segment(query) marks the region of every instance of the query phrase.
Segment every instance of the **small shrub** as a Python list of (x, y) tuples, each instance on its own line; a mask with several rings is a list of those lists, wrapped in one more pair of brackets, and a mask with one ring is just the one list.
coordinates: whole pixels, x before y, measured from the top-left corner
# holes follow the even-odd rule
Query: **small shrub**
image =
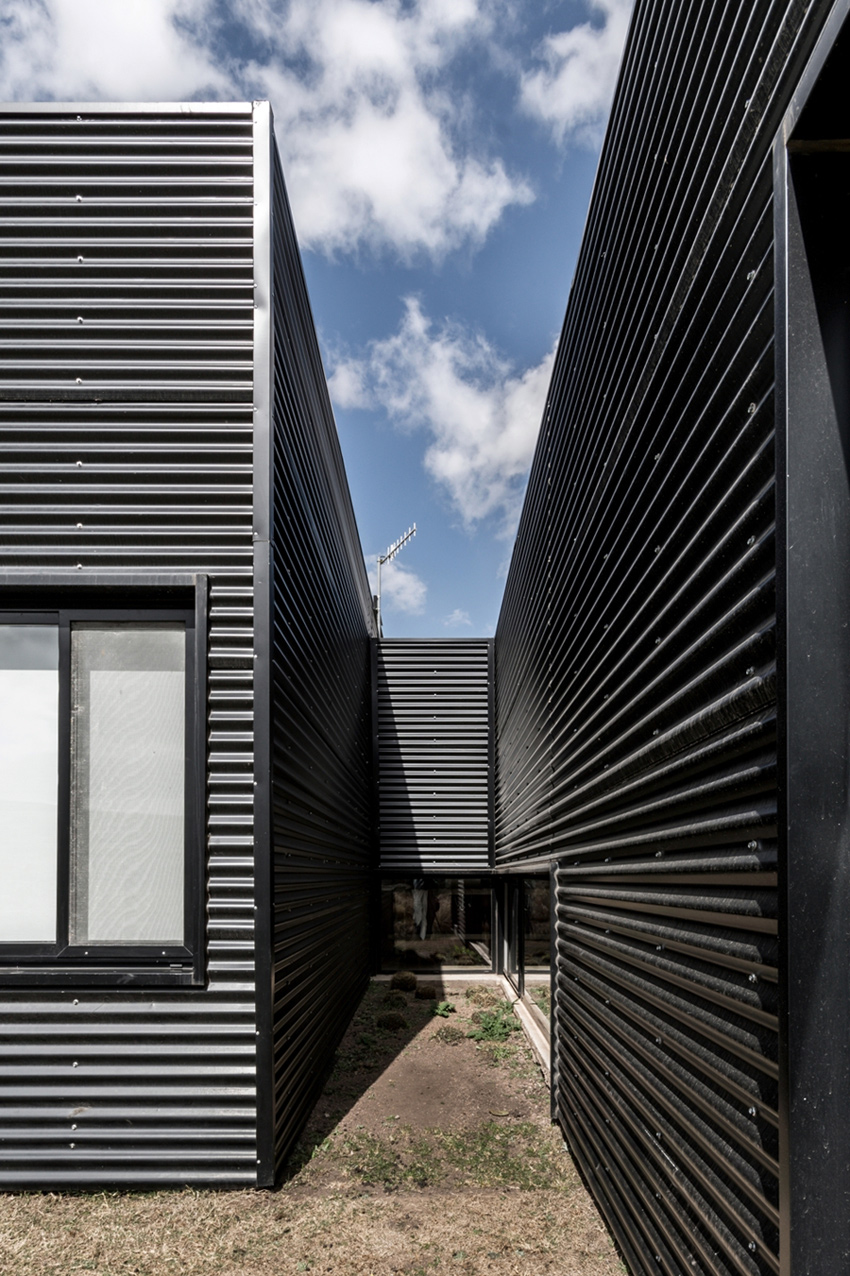
[(417, 987), (417, 976), (411, 971), (402, 970), (394, 973), (390, 982), (390, 988), (407, 992), (415, 991)]
[(469, 1038), (482, 1042), (500, 1042), (508, 1040), (513, 1032), (520, 1030), (520, 1025), (513, 1013), (511, 1003), (502, 1000), (494, 1009), (477, 1011), (473, 1018), (477, 1026), (467, 1034)]
[(408, 1028), (408, 1023), (404, 1016), (396, 1011), (390, 1011), (380, 1014), (376, 1019), (376, 1026), (380, 1029), (388, 1031), (398, 1031)]
[(435, 1038), (448, 1045), (454, 1045), (465, 1039), (465, 1034), (463, 1029), (453, 1024), (443, 1024), (438, 1028), (434, 1034)]
[(438, 996), (438, 991), (436, 985), (428, 983), (418, 984), (415, 990), (415, 998), (423, 1000), (436, 1000)]
[(449, 1014), (455, 1013), (455, 1006), (451, 1003), (447, 1001), (441, 1001), (432, 1007), (432, 1015), (448, 1018)]
[(384, 1005), (388, 1008), (393, 1008), (398, 1009), (407, 1007), (407, 999), (401, 991), (395, 989), (391, 989), (385, 993), (382, 1000)]

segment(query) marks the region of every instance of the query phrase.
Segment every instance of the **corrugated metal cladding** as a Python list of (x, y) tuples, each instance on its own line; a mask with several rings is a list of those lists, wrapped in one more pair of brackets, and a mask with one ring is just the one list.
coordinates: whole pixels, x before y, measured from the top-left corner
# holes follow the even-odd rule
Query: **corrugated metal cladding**
[(4, 107), (0, 115), (0, 326), (1, 570), (72, 569), (78, 573), (207, 572), (210, 583), (207, 987), (157, 992), (31, 988), (0, 992), (0, 1183), (6, 1187), (256, 1181), (255, 993), (253, 967), (252, 739), (252, 479), (253, 177), (251, 108)]
[(488, 870), (491, 865), (491, 736), (492, 640), (380, 640), (378, 646), (378, 719), (380, 868), (388, 871), (450, 873)]
[(556, 1108), (559, 1120), (634, 1273), (765, 1273), (778, 1271), (776, 712), (774, 595), (773, 300), (771, 142), (828, 7), (816, 3), (638, 0), (575, 278), (497, 636), (499, 806), (496, 866), (557, 860)]
[(374, 818), (372, 768), (372, 707), (370, 637), (374, 630), (371, 596), (276, 150), (273, 154), (273, 235), (272, 244), (273, 382), (272, 511), (271, 686), (272, 810), (274, 926), (273, 934), (274, 1164), (279, 1168), (318, 1094), (336, 1047), (364, 989), (370, 973), (369, 920), (370, 871), (374, 863)]

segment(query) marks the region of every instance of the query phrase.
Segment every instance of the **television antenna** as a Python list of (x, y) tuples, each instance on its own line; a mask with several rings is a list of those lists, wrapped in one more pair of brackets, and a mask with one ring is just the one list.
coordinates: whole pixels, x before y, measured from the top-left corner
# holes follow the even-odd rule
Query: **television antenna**
[(377, 591), (374, 601), (374, 609), (378, 636), (382, 638), (381, 599), (381, 571), (383, 564), (395, 558), (401, 550), (416, 534), (416, 522), (404, 534), (388, 547), (385, 553), (377, 556)]

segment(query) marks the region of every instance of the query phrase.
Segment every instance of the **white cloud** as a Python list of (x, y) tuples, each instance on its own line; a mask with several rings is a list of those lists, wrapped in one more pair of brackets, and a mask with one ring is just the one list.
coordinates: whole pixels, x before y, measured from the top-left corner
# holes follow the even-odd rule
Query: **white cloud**
[(481, 243), (509, 205), (529, 203), (533, 195), (526, 181), (509, 174), (501, 160), (471, 149), (454, 135), (457, 107), (440, 88), (440, 76), (462, 48), (489, 35), (488, 0), (417, 0), (411, 5), (392, 0), (292, 0), (285, 6), (242, 2), (241, 12), (253, 23), (263, 20), (276, 54), (269, 63), (245, 68), (246, 77), (263, 86), (274, 105), (277, 131), (302, 243), (330, 254), (362, 248), (378, 251), (390, 247), (405, 260), (424, 253), (437, 260), (462, 243)]
[(411, 260), (424, 254), (438, 260), (455, 247), (480, 244), (510, 205), (530, 203), (534, 195), (523, 177), (510, 174), (499, 157), (489, 154), (481, 142), (462, 136), (463, 104), (447, 94), (448, 73), (457, 54), (492, 37), (494, 0), (230, 0), (226, 20), (237, 28), (225, 28), (216, 0), (0, 0), (0, 98), (7, 100), (154, 100), (270, 98), (275, 111), (276, 129), (302, 245), (330, 254), (366, 249)]
[[(421, 614), (425, 609), (427, 594), (427, 584), (414, 571), (394, 559), (382, 565), (381, 574), (381, 613), (394, 610), (410, 614)], [(376, 555), (370, 555), (366, 560), (369, 578), (373, 593), (377, 593), (377, 578)]]
[(215, 64), (209, 51), (190, 37), (189, 27), (204, 19), (210, 0), (0, 0), (0, 100), (165, 100), (232, 95), (229, 76)]
[(444, 618), (443, 623), (444, 627), (451, 628), (466, 626), (471, 626), (472, 622), (469, 613), (457, 607), (454, 611)]
[(526, 112), (547, 124), (559, 145), (569, 138), (593, 145), (599, 144), (615, 88), (633, 0), (589, 0), (589, 8), (604, 19), (601, 26), (587, 22), (547, 37), (539, 47), (538, 58), (543, 65), (521, 76), (521, 103)]
[(416, 298), (406, 298), (403, 321), (395, 335), (370, 343), (366, 357), (338, 361), (330, 381), (331, 392), (338, 407), (382, 407), (396, 426), (427, 431), (429, 441), (423, 461), (428, 472), (447, 492), (468, 527), (492, 515), (500, 517), (504, 536), (513, 533), (541, 419), (554, 358), (554, 347), (539, 364), (519, 373), (483, 337), (448, 322), (435, 331)]

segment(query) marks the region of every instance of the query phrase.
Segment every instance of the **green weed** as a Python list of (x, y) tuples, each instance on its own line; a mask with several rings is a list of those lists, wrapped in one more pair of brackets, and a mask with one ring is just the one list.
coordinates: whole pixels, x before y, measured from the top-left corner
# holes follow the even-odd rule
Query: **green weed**
[(502, 1001), (491, 1010), (483, 1010), (476, 1012), (477, 1026), (467, 1033), (467, 1037), (480, 1042), (496, 1042), (507, 1041), (513, 1032), (520, 1030), (520, 1025), (513, 1013), (510, 1001)]

